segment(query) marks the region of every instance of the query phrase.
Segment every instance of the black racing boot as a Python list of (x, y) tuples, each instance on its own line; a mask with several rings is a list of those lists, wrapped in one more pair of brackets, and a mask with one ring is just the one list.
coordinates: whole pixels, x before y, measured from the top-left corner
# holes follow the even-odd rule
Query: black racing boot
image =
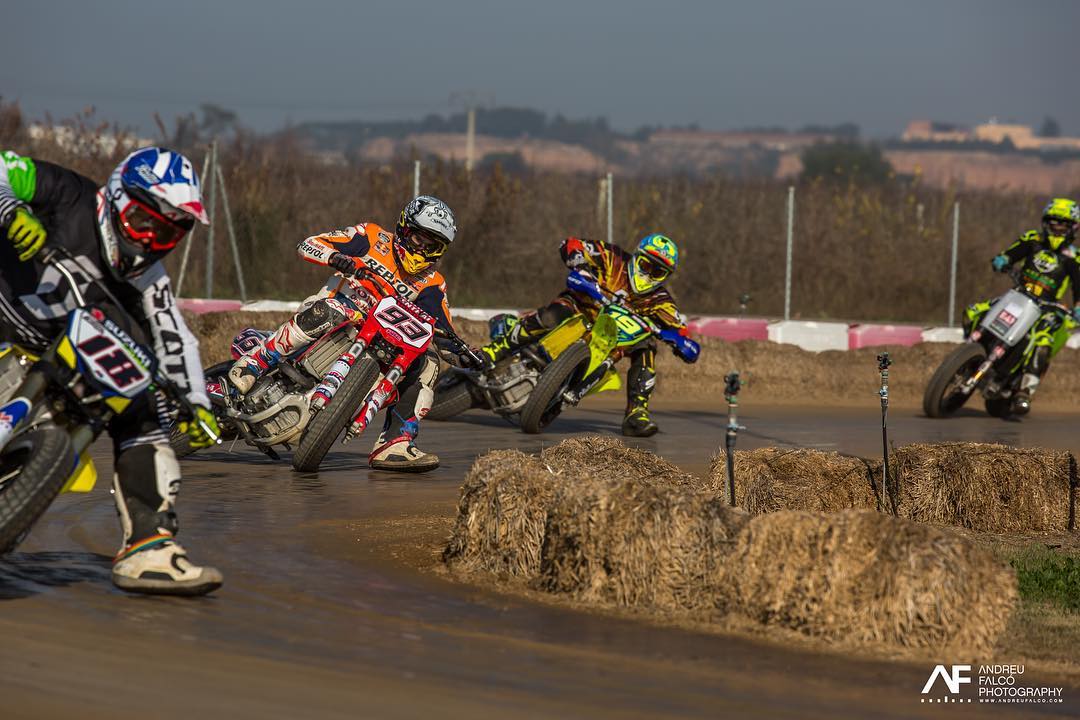
[(658, 433), (658, 427), (656, 423), (652, 421), (647, 406), (643, 405), (639, 405), (629, 409), (624, 418), (622, 425), (622, 433), (624, 436), (637, 437), (648, 437)]

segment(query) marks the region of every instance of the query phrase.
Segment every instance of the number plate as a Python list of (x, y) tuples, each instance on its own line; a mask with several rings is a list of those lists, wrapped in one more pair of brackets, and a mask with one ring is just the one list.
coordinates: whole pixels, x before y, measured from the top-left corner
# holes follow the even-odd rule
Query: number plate
[(387, 297), (379, 302), (374, 311), (374, 316), (382, 328), (388, 331), (389, 338), (397, 340), (395, 336), (401, 338), (400, 342), (415, 348), (424, 348), (430, 341), (433, 333), (432, 326), (422, 320), (406, 306), (399, 302), (393, 297)]
[(106, 318), (100, 320), (84, 308), (72, 312), (67, 335), (78, 354), (82, 371), (109, 393), (129, 397), (135, 397), (149, 386), (153, 379), (150, 358), (118, 327)]

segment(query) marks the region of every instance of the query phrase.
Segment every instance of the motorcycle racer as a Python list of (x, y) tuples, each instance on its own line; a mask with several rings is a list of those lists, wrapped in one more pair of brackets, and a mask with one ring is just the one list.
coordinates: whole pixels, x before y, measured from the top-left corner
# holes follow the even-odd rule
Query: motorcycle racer
[[(1026, 289), (1035, 296), (1060, 301), (1071, 287), (1073, 304), (1072, 316), (1067, 318), (1056, 312), (1047, 312), (1038, 321), (1035, 331), (1035, 349), (1021, 379), (1020, 388), (1013, 397), (1012, 409), (1015, 414), (1026, 414), (1030, 409), (1031, 398), (1049, 367), (1050, 360), (1064, 345), (1071, 331), (1080, 320), (1080, 261), (1073, 243), (1080, 220), (1080, 208), (1075, 201), (1063, 198), (1054, 198), (1044, 208), (1041, 228), (1026, 231), (1011, 245), (990, 261), (995, 272), (1006, 272), (1011, 265), (1022, 261), (1021, 274)], [(969, 334), (993, 304), (991, 300), (973, 304), (967, 308), (965, 334)]]
[[(138, 341), (152, 346), (164, 372), (184, 390), (202, 422), (214, 431), (216, 425), (205, 390), (197, 342), (177, 308), (162, 260), (187, 234), (196, 222), (208, 223), (195, 170), (187, 157), (158, 146), (135, 150), (118, 165), (103, 187), (76, 172), (51, 163), (5, 151), (0, 158), (0, 227), (7, 226), (6, 242), (0, 241), (0, 335), (31, 352), (41, 352), (65, 329), (67, 314), (75, 308), (74, 293), (66, 289), (57, 269), (34, 259), (45, 245), (58, 250), (58, 261), (74, 277), (87, 301), (107, 309), (119, 303), (126, 312), (115, 319)], [(175, 507), (182, 473), (168, 441), (171, 421), (163, 400), (148, 392), (112, 420), (107, 428), (114, 445), (113, 491), (122, 529), (122, 546), (114, 561), (111, 578), (118, 587), (132, 592), (196, 595), (211, 592), (223, 583), (219, 570), (194, 565), (175, 538), (179, 528)], [(211, 440), (194, 421), (180, 423), (195, 447), (206, 447)]]
[[(547, 305), (516, 319), (510, 318), (511, 326), (495, 340), (481, 349), (493, 364), (516, 349), (538, 339), (570, 317), (582, 312), (594, 317), (608, 300), (619, 302), (636, 314), (649, 318), (661, 326), (660, 339), (671, 344), (674, 354), (687, 363), (695, 363), (701, 351), (698, 343), (690, 339), (684, 318), (678, 310), (675, 299), (664, 285), (677, 268), (679, 260), (678, 246), (669, 237), (652, 233), (642, 239), (632, 254), (615, 245), (600, 241), (571, 237), (564, 240), (560, 248), (561, 259), (568, 268), (567, 289)], [(649, 415), (648, 403), (656, 381), (655, 361), (656, 343), (652, 338), (632, 350), (630, 367), (627, 373), (627, 405), (622, 427), (623, 435), (644, 437), (655, 434), (659, 428)]]
[[(301, 259), (338, 270), (318, 292), (304, 300), (296, 314), (277, 329), (268, 339), (235, 362), (227, 377), (240, 394), (246, 394), (262, 374), (279, 363), (283, 357), (299, 353), (328, 331), (346, 321), (360, 323), (386, 291), (378, 286), (383, 281), (436, 319), (437, 326), (452, 330), (445, 281), (434, 266), (456, 237), (455, 216), (447, 205), (436, 197), (421, 195), (404, 207), (393, 233), (370, 221), (350, 227), (309, 237), (299, 243), (296, 250)], [(374, 469), (421, 472), (437, 469), (440, 461), (435, 454), (423, 452), (415, 444), (420, 421), (431, 407), (439, 365), (437, 354), (433, 349), (411, 367), (399, 384), (399, 401), (387, 409), (385, 424), (368, 459)], [(364, 268), (380, 278), (379, 282), (364, 276), (352, 277), (357, 268)]]

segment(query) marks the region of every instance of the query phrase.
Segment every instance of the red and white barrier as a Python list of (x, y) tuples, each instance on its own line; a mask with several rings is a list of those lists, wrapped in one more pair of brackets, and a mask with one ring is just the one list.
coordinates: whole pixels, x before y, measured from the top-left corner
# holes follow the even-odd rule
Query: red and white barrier
[[(961, 328), (925, 328), (915, 325), (797, 321), (771, 321), (765, 318), (706, 316), (693, 316), (687, 322), (692, 335), (718, 338), (728, 342), (747, 340), (768, 340), (779, 343), (796, 345), (809, 351), (842, 350), (879, 346), (909, 346), (924, 342), (958, 343), (963, 341)], [(260, 300), (244, 304), (237, 300), (184, 298), (176, 301), (182, 309), (196, 313), (245, 311), (254, 312), (295, 311), (299, 301)], [(513, 309), (453, 308), (454, 318), (468, 320), (485, 321), (498, 314), (521, 312)], [(1080, 333), (1069, 339), (1068, 347), (1080, 348)]]

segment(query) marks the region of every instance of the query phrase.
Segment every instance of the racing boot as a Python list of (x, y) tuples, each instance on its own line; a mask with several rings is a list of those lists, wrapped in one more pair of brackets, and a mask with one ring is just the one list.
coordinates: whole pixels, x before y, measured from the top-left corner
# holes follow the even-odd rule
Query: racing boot
[(656, 378), (654, 367), (655, 359), (655, 348), (647, 347), (632, 354), (630, 367), (627, 374), (627, 408), (622, 427), (623, 436), (646, 437), (656, 434), (658, 427), (651, 419), (648, 409), (649, 398), (655, 386)]
[(380, 435), (376, 442), (372, 452), (369, 456), (369, 466), (374, 469), (401, 472), (411, 472), (418, 473), (431, 471), (439, 467), (439, 459), (437, 455), (425, 452), (416, 447), (413, 436), (406, 433), (388, 440), (388, 433), (384, 430)]
[(545, 333), (545, 328), (540, 324), (538, 313), (530, 313), (519, 319), (511, 315), (504, 316), (502, 331), (496, 331), (495, 336), (490, 343), (480, 348), (485, 358), (493, 365), (510, 354), (519, 347), (527, 344)]
[(1040, 377), (1033, 373), (1025, 373), (1021, 380), (1020, 389), (1013, 395), (1011, 408), (1014, 415), (1020, 416), (1028, 414), (1030, 410), (1032, 397), (1040, 381)]
[(238, 359), (229, 370), (227, 376), (229, 381), (241, 395), (245, 395), (251, 390), (257, 379), (270, 369), (278, 365), (283, 355), (286, 356), (311, 344), (316, 339), (301, 328), (297, 321), (304, 313), (299, 314), (285, 323), (259, 346), (248, 354)]
[(112, 489), (123, 533), (121, 548), (114, 560), (111, 580), (118, 587), (129, 592), (178, 595), (202, 595), (217, 589), (224, 582), (221, 572), (214, 568), (197, 566), (189, 560), (184, 549), (174, 538), (179, 526), (174, 509), (174, 503), (180, 484), (180, 471), (174, 452), (167, 444), (137, 444), (120, 451), (117, 455)]
[(135, 593), (195, 596), (207, 594), (220, 587), (223, 582), (223, 574), (215, 568), (195, 565), (188, 559), (185, 549), (169, 534), (157, 534), (132, 543), (121, 550), (114, 560), (112, 578), (114, 585), (126, 591)]
[(652, 421), (647, 406), (640, 405), (631, 408), (627, 411), (622, 424), (622, 433), (624, 436), (639, 437), (648, 437), (658, 433), (658, 427), (656, 423)]

